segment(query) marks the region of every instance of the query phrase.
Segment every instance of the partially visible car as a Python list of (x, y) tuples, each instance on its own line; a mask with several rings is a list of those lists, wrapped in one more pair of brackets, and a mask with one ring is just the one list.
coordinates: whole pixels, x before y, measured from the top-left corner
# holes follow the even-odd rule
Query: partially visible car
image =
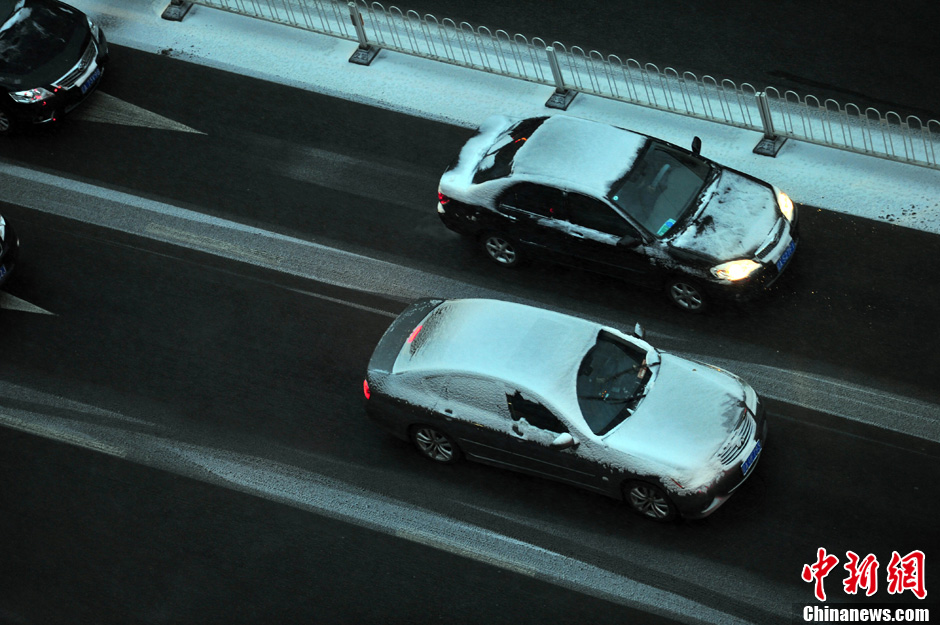
[(368, 417), (393, 435), (412, 442), (421, 454), (438, 463), (451, 464), (462, 458), (564, 482), (626, 501), (635, 512), (658, 521), (709, 516), (753, 473), (767, 436), (765, 408), (752, 386), (722, 369), (657, 350), (643, 339), (640, 326), (630, 333), (556, 312), (503, 301), (479, 299), (427, 300), (412, 303), (388, 328), (371, 356), (363, 386)]
[(110, 54), (104, 33), (87, 15), (75, 8), (56, 0), (0, 0), (0, 135), (9, 133), (22, 126), (51, 123), (76, 107), (98, 87)]
[(19, 240), (12, 226), (0, 214), (0, 287), (9, 279), (15, 268), (19, 246)]
[(770, 184), (702, 157), (697, 137), (691, 151), (643, 134), (565, 115), (517, 120), (495, 115), (484, 122), (440, 180), (437, 210), (445, 226), (456, 232), (478, 238), (485, 254), (502, 267), (516, 266), (525, 256), (538, 257), (664, 289), (672, 302), (686, 311), (702, 312), (711, 298), (750, 299), (770, 286), (790, 263), (799, 239), (797, 209), (786, 194)]

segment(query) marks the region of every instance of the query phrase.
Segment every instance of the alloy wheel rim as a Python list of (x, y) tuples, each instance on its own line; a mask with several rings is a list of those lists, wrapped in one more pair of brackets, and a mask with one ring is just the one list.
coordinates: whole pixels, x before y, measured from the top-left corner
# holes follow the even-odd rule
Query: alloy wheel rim
[(2, 111), (0, 111), (0, 132), (4, 132), (8, 131), (10, 127), (10, 123), (9, 119), (6, 114)]
[(502, 264), (512, 264), (516, 258), (516, 254), (511, 244), (505, 239), (498, 237), (490, 237), (486, 243), (486, 250), (493, 259)]
[(454, 458), (454, 449), (447, 437), (439, 432), (429, 428), (423, 428), (416, 431), (415, 438), (422, 452), (430, 458), (440, 462), (447, 462)]
[(670, 507), (667, 500), (655, 490), (649, 487), (641, 486), (634, 486), (630, 492), (630, 500), (635, 509), (647, 516), (662, 519), (669, 517)]
[(686, 283), (679, 282), (671, 285), (671, 294), (674, 301), (680, 306), (688, 310), (696, 310), (702, 307), (702, 297), (697, 288)]

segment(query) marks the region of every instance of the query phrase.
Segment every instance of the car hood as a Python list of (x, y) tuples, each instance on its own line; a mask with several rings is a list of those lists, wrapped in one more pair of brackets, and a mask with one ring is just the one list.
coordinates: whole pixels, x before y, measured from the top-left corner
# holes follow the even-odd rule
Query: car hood
[(613, 450), (627, 454), (640, 465), (633, 469), (644, 473), (643, 463), (649, 464), (649, 474), (659, 474), (663, 471), (677, 479), (692, 482), (705, 480), (721, 470), (717, 455), (741, 420), (745, 410), (745, 391), (742, 381), (734, 375), (712, 366), (684, 359), (668, 353), (662, 353), (657, 374), (633, 414), (602, 440)]
[(706, 257), (718, 263), (743, 258), (754, 258), (759, 248), (766, 243), (769, 234), (777, 228), (779, 220), (783, 218), (777, 206), (775, 195), (770, 186), (730, 169), (724, 169), (720, 175), (704, 192), (699, 208), (683, 229), (668, 240), (668, 245)]
[(83, 13), (63, 4), (46, 0), (17, 0), (14, 4), (12, 14), (0, 16), (0, 75), (0, 85), (9, 90), (22, 90), (49, 85), (63, 76), (79, 61), (90, 37), (90, 31)]

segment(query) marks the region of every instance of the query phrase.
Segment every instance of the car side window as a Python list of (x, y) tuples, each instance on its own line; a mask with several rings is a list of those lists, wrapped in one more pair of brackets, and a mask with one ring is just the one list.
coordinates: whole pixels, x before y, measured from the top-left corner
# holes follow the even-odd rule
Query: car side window
[(456, 376), (439, 376), (442, 383), (439, 408), (450, 409), (454, 415), (478, 420), (486, 416), (492, 426), (503, 420), (508, 426), (509, 414), (502, 396), (502, 389), (498, 384), (488, 379), (460, 375)]
[(568, 201), (568, 220), (574, 224), (616, 236), (630, 235), (639, 238), (638, 233), (626, 220), (607, 205), (596, 199), (576, 193), (569, 193), (567, 197)]
[(540, 403), (523, 398), (521, 392), (517, 391), (511, 395), (507, 393), (506, 397), (512, 419), (516, 421), (523, 419), (528, 422), (531, 426), (558, 434), (567, 433), (568, 430), (561, 421)]
[(564, 195), (562, 191), (533, 183), (519, 183), (510, 188), (501, 199), (500, 204), (529, 212), (542, 217), (555, 218), (560, 218), (560, 213), (564, 206)]

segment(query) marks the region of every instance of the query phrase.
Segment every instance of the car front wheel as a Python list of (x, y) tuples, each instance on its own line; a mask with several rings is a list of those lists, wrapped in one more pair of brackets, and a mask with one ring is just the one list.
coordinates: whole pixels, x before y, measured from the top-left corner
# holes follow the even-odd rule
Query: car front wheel
[(678, 511), (666, 493), (660, 488), (649, 483), (636, 481), (628, 483), (624, 488), (624, 496), (631, 509), (638, 514), (657, 521), (666, 522), (674, 520), (678, 515)]
[(490, 259), (496, 263), (504, 267), (515, 267), (521, 262), (521, 256), (518, 244), (511, 238), (501, 233), (486, 233), (481, 239), (481, 245), (483, 250)]
[(411, 428), (410, 433), (412, 441), (420, 453), (431, 460), (444, 464), (454, 464), (460, 459), (460, 449), (448, 435), (432, 426), (426, 425), (416, 425)]
[(703, 312), (707, 306), (707, 300), (703, 289), (694, 281), (682, 277), (669, 280), (666, 285), (666, 293), (670, 301), (679, 308), (688, 312), (697, 313)]

